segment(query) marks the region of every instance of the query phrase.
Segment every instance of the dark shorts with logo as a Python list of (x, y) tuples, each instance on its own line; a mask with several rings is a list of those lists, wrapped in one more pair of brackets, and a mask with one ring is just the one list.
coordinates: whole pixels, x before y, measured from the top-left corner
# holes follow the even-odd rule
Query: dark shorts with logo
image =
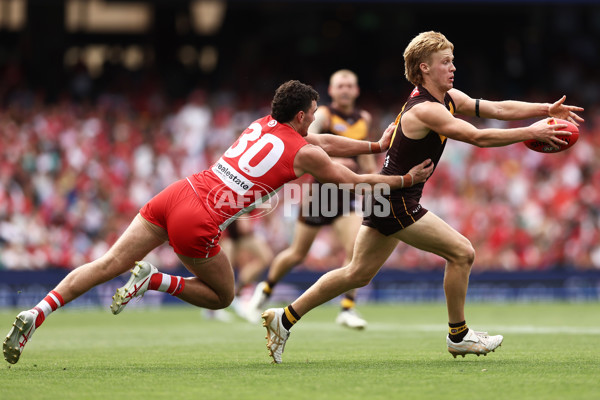
[(371, 206), (367, 203), (363, 203), (365, 214), (362, 225), (377, 229), (382, 234), (388, 236), (393, 234), (413, 224), (425, 215), (429, 211), (419, 204), (419, 198), (414, 198), (401, 196), (390, 198), (390, 212), (383, 215), (380, 213), (375, 213), (372, 207), (376, 204), (371, 201)]

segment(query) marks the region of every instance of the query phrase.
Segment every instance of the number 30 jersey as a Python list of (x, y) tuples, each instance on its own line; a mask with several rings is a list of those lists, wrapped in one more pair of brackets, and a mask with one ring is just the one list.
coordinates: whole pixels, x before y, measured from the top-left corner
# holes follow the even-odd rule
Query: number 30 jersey
[(295, 157), (300, 148), (308, 144), (302, 136), (289, 126), (278, 122), (269, 115), (253, 122), (210, 169), (190, 176), (188, 180), (197, 194), (203, 201), (222, 230), (240, 215), (250, 211), (271, 197), (284, 184), (297, 178), (293, 166)]

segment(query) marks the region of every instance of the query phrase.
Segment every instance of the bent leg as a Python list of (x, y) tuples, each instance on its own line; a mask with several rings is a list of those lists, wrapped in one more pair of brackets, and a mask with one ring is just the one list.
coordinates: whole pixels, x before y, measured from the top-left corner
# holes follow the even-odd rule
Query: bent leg
[(268, 273), (268, 281), (274, 283), (278, 282), (294, 267), (304, 260), (321, 227), (313, 226), (297, 221), (295, 228), (295, 232), (293, 242), (289, 247), (278, 254), (274, 259)]
[(475, 252), (469, 240), (451, 227), (432, 212), (428, 212), (419, 221), (393, 235), (397, 238), (416, 248), (438, 255), (446, 260), (444, 283), (444, 289), (447, 303), (449, 323), (457, 323), (465, 320), (464, 309), (471, 267), (474, 260)]
[(222, 250), (216, 255), (209, 258), (194, 258), (181, 255), (178, 255), (186, 268), (196, 276), (185, 279), (185, 285), (184, 290), (177, 297), (193, 305), (214, 310), (224, 308), (230, 305), (234, 297), (234, 274), (233, 269), (227, 257)]
[(385, 236), (372, 228), (361, 225), (356, 241), (352, 261), (345, 267), (333, 270), (324, 275), (296, 300), (292, 304), (293, 309), (301, 316), (318, 306), (352, 289), (367, 285), (376, 274), (397, 245), (398, 239), (391, 236)]
[(107, 253), (98, 259), (74, 269), (53, 289), (60, 294), (64, 300), (65, 304), (73, 300), (98, 285), (108, 281), (124, 273), (134, 266), (135, 261), (142, 260), (147, 254), (166, 240), (166, 234), (162, 235), (156, 228), (163, 229), (151, 224), (138, 214), (133, 220), (129, 226)]

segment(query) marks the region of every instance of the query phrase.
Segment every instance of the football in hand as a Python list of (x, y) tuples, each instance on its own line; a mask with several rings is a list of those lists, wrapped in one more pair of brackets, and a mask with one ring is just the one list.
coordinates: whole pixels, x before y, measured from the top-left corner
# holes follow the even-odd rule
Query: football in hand
[(554, 153), (561, 152), (573, 146), (577, 141), (579, 137), (579, 130), (577, 126), (570, 122), (562, 119), (553, 118), (548, 120), (548, 124), (554, 125), (557, 124), (565, 124), (568, 126), (562, 130), (571, 132), (571, 136), (565, 135), (557, 135), (558, 138), (566, 142), (566, 145), (559, 145), (559, 148), (553, 148), (550, 144), (539, 141), (532, 139), (522, 142), (530, 149), (538, 152), (547, 153)]

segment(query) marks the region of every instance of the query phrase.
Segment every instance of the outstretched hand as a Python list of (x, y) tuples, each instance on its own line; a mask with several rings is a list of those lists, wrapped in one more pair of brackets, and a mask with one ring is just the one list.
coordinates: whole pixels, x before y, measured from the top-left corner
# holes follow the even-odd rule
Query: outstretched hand
[(575, 113), (575, 111), (581, 112), (585, 110), (581, 107), (565, 105), (566, 96), (564, 95), (549, 107), (548, 112), (548, 116), (558, 118), (565, 120), (567, 120), (579, 127), (579, 122), (584, 122), (584, 119)]
[(566, 147), (567, 142), (558, 137), (558, 135), (565, 136), (569, 136), (573, 134), (566, 130), (567, 126), (566, 124), (561, 124), (549, 123), (553, 118), (546, 118), (546, 119), (538, 121), (530, 125), (534, 133), (534, 139), (549, 144), (555, 149), (559, 149), (561, 145)]

